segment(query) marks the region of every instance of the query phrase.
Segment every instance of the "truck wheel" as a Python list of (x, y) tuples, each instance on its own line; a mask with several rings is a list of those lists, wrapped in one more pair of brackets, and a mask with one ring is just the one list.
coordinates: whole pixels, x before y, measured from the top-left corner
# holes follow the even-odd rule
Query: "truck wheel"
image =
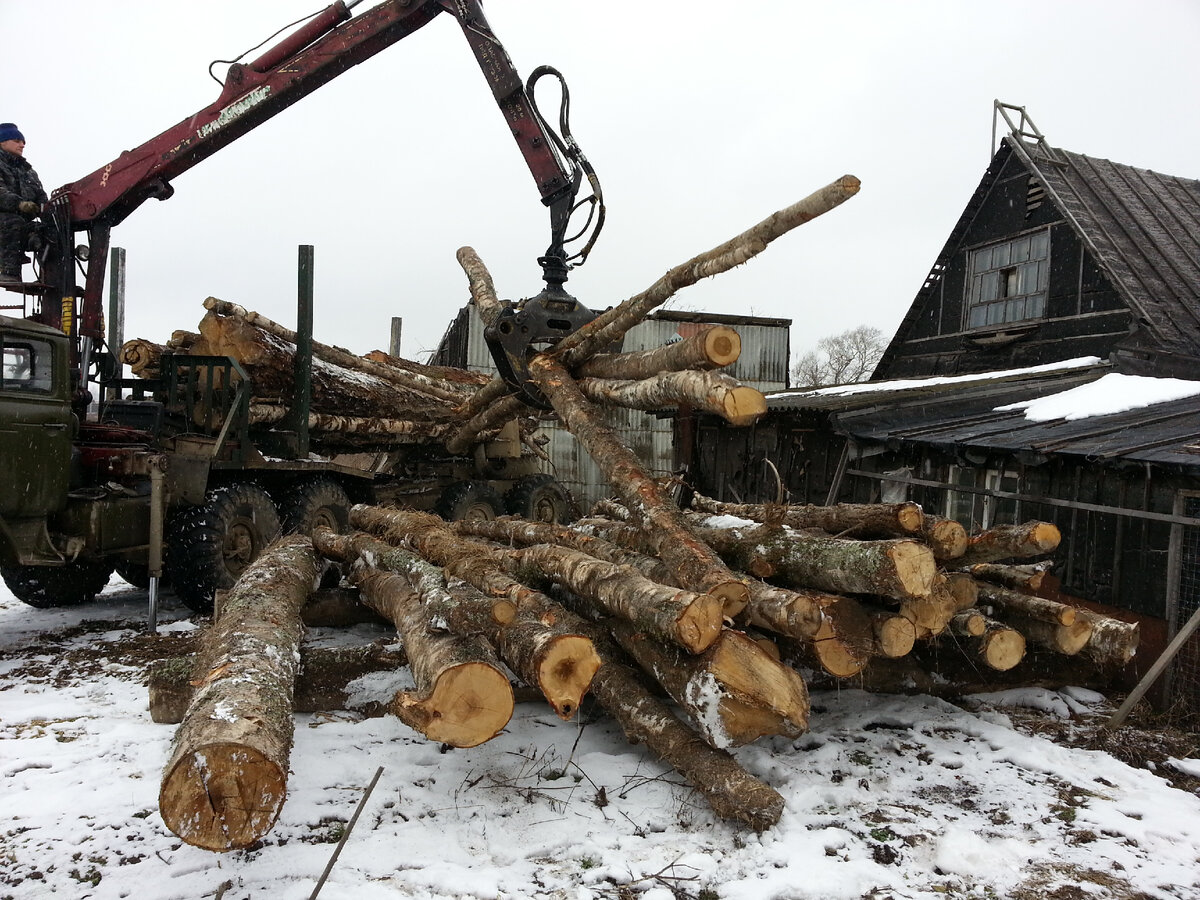
[(177, 595), (193, 612), (206, 613), (212, 612), (215, 591), (230, 589), (242, 573), (280, 533), (279, 517), (268, 494), (257, 486), (243, 483), (215, 489), (209, 493), (203, 505), (184, 510), (174, 516), (169, 523), (166, 568)]
[(91, 600), (106, 586), (113, 569), (112, 563), (101, 561), (76, 561), (60, 566), (0, 566), (0, 575), (13, 595), (26, 604), (41, 609), (75, 606)]
[(506, 509), (511, 514), (536, 522), (560, 524), (567, 522), (569, 511), (569, 502), (566, 492), (558, 482), (550, 474), (538, 474), (522, 477), (516, 481), (504, 497)]
[(345, 533), (349, 527), (349, 513), (352, 503), (344, 488), (335, 481), (323, 478), (299, 483), (288, 490), (280, 504), (284, 532), (310, 535), (317, 526), (324, 525), (338, 533)]
[(436, 510), (443, 519), (450, 521), (469, 519), (491, 520), (504, 513), (504, 504), (499, 494), (485, 481), (461, 481), (450, 485), (443, 492), (436, 505)]

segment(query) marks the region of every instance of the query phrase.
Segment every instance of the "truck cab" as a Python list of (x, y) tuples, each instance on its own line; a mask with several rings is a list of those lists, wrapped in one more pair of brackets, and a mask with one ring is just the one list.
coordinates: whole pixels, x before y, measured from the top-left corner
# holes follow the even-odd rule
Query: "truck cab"
[(73, 439), (77, 425), (71, 406), (71, 386), (68, 374), (69, 339), (61, 331), (26, 320), (0, 316), (0, 464), (4, 489), (0, 493), (0, 564), (31, 564), (52, 552), (46, 533), (46, 518), (63, 510), (67, 502)]

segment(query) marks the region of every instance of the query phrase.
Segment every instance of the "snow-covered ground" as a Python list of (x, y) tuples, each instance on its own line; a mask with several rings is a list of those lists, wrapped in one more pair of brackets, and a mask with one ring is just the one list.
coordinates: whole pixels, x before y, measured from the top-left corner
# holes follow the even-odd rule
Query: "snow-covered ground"
[[(603, 718), (563, 724), (547, 709), (525, 703), (502, 735), (479, 748), (444, 752), (391, 718), (357, 720), (349, 714), (298, 715), (288, 799), (274, 831), (255, 849), (219, 855), (182, 844), (161, 822), (155, 801), (173, 728), (150, 722), (141, 668), (156, 644), (140, 633), (145, 595), (115, 580), (99, 602), (80, 609), (41, 611), (24, 606), (0, 588), (0, 898), (308, 898), (377, 767), (383, 773), (319, 897), (326, 898), (681, 898), (911, 900), (918, 898), (1200, 898), (1200, 764), (1194, 759), (1136, 768), (1077, 740), (1108, 706), (1092, 691), (1027, 689), (971, 699), (967, 709), (927, 697), (884, 696), (849, 690), (813, 695), (812, 731), (797, 741), (770, 740), (736, 751), (744, 766), (783, 793), (787, 806), (779, 826), (761, 835), (716, 820), (701, 799)], [(177, 647), (193, 627), (168, 596), (162, 650)], [(336, 640), (375, 640), (384, 633), (362, 626)]]

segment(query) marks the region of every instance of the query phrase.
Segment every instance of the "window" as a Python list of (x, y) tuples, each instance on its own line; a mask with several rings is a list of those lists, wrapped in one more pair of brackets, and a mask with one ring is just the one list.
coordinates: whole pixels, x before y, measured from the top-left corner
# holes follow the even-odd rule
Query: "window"
[(0, 343), (0, 390), (13, 390), (49, 393), (52, 386), (52, 348), (48, 342), (34, 339), (17, 339), (6, 337)]
[[(999, 498), (983, 493), (949, 490), (946, 495), (945, 516), (959, 522), (971, 533), (1002, 524), (1017, 524), (1019, 513), (1018, 501), (1007, 498)], [(1019, 492), (1019, 475), (1015, 471), (990, 469), (982, 470), (956, 466), (951, 466), (948, 480), (953, 484), (976, 488), (1013, 493)]]
[(971, 251), (966, 327), (971, 329), (1041, 318), (1045, 313), (1049, 271), (1049, 232), (1044, 230), (1023, 236), (1011, 241)]

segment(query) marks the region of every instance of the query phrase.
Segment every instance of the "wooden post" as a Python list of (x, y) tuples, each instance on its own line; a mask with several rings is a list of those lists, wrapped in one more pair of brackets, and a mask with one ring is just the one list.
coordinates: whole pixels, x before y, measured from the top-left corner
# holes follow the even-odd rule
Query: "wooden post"
[(391, 317), (389, 347), (389, 355), (396, 357), (401, 357), (401, 351), (402, 325), (403, 321), (402, 317), (395, 316)]

